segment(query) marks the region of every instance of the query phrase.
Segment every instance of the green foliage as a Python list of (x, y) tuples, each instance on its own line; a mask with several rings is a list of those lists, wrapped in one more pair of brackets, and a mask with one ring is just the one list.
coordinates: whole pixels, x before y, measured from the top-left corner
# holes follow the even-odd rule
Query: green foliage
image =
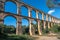
[(2, 19), (0, 18), (0, 20), (4, 20)]
[(36, 30), (38, 25), (38, 24), (36, 23), (37, 24), (33, 24), (33, 26)]
[(2, 34), (4, 35), (0, 35), (1, 36), (3, 37), (0, 37), (0, 40), (33, 40), (33, 38), (27, 35), (18, 35), (12, 34), (14, 35), (8, 34), (10, 35)]
[(0, 33), (3, 33), (5, 25), (4, 24), (0, 24)]
[(21, 36), (16, 35), (12, 35), (11, 37), (10, 35), (10, 40), (12, 38), (14, 40), (33, 40), (33, 38), (29, 37), (31, 36), (25, 35), (19, 35)]
[(33, 24), (33, 28), (35, 29), (33, 29), (35, 32), (35, 34), (38, 34), (38, 24), (36, 23), (37, 24)]
[(56, 33), (60, 33), (60, 26), (56, 25), (54, 25), (50, 30), (52, 31), (50, 32)]
[(52, 32), (56, 33), (60, 33), (60, 26), (56, 25), (54, 25), (51, 29)]
[(52, 32), (53, 33), (60, 33), (60, 26), (56, 25), (52, 25), (54, 26), (49, 29), (48, 30), (48, 26), (47, 28), (42, 30), (42, 33), (45, 34)]
[(1, 33), (0, 34), (0, 40), (4, 40), (8, 37), (7, 34)]
[(0, 24), (0, 33), (15, 33), (16, 28), (15, 27), (11, 25), (9, 26), (2, 24)]
[(51, 0), (47, 0), (47, 3), (46, 3), (49, 8), (53, 8), (55, 6), (53, 2)]
[(45, 29), (41, 31), (43, 32), (41, 33), (45, 34), (49, 33), (49, 30)]
[[(11, 25), (9, 26), (2, 24), (0, 24), (0, 30), (1, 28), (0, 32), (0, 40), (33, 40), (33, 38), (27, 35), (17, 35), (13, 34), (13, 35), (10, 33), (14, 33), (15, 29), (15, 27)], [(25, 28), (25, 32), (28, 32), (28, 27), (23, 27), (24, 30)], [(3, 31), (3, 33), (1, 33), (1, 31)], [(3, 29), (4, 30), (2, 30), (2, 29)], [(9, 35), (8, 36), (8, 34), (9, 34)]]
[(6, 26), (4, 29), (4, 33), (15, 33), (16, 28), (14, 26), (10, 25), (11, 26)]
[(23, 35), (24, 34), (28, 34), (29, 32), (29, 27), (24, 25), (25, 26), (22, 26)]
[(50, 30), (49, 28), (48, 30), (48, 26), (47, 28), (42, 30), (43, 35), (44, 34), (48, 34)]

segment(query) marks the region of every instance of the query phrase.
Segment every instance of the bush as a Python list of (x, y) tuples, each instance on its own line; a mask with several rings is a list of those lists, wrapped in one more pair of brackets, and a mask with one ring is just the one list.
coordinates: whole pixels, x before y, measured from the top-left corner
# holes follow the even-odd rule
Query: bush
[[(14, 33), (15, 30), (15, 27), (10, 25), (10, 26), (4, 25), (4, 24), (0, 24), (0, 26), (1, 28), (0, 28), (0, 40), (33, 40), (33, 38), (27, 35), (16, 35), (14, 34), (12, 35), (11, 33)], [(25, 28), (25, 31), (26, 31), (25, 33), (28, 32), (29, 29), (28, 27), (27, 28)], [(7, 33), (10, 33), (9, 35)], [(4, 29), (2, 30), (2, 29)], [(1, 32), (1, 31), (3, 31)], [(2, 32), (3, 32), (3, 33)]]
[(12, 36), (11, 34), (7, 35), (3, 34), (1, 38), (0, 39), (3, 40), (33, 40), (33, 38), (27, 35), (19, 35), (21, 36), (13, 34)]
[(15, 33), (16, 29), (15, 27), (10, 25), (11, 26), (8, 26), (4, 27), (4, 33)]
[(49, 30), (47, 25), (45, 30), (44, 28), (42, 31), (43, 34), (48, 34), (50, 30), (50, 28)]
[(2, 24), (0, 24), (0, 33), (15, 33), (16, 29), (15, 27), (11, 25), (9, 26)]
[(29, 27), (24, 25), (25, 26), (22, 26), (23, 35), (24, 34), (29, 34)]
[(44, 35), (49, 33), (50, 30), (48, 29), (44, 29), (43, 31), (42, 29), (42, 34), (44, 34)]
[(4, 20), (2, 19), (0, 18), (0, 20)]
[(59, 33), (60, 31), (60, 26), (56, 25), (54, 25), (51, 29), (50, 28), (51, 32), (55, 33)]

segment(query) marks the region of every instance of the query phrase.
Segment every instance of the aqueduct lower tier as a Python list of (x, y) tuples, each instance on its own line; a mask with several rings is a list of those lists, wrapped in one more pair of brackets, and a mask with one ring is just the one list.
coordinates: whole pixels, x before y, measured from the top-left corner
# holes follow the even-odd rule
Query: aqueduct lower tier
[(43, 34), (40, 32), (42, 32), (40, 24), (42, 22), (44, 29), (45, 29), (48, 24), (48, 28), (51, 28), (53, 25), (58, 24), (59, 26), (59, 23), (46, 21), (38, 19), (36, 19), (29, 17), (24, 16), (16, 14), (14, 14), (6, 12), (0, 12), (0, 16), (1, 20), (0, 18), (0, 24), (3, 24), (4, 22), (4, 18), (7, 16), (14, 16), (12, 17), (16, 18), (17, 22), (16, 33), (18, 35), (22, 34), (23, 33), (22, 30), (22, 24), (21, 26), (22, 22), (21, 20), (24, 18), (29, 20), (29, 34), (32, 35), (34, 34), (32, 28), (33, 28), (32, 23), (33, 20), (36, 20), (38, 24), (38, 27), (37, 25), (39, 35)]
[[(48, 14), (46, 14), (40, 10), (37, 9), (26, 4), (21, 2), (18, 1), (20, 0), (0, 0), (0, 16), (1, 20), (0, 18), (0, 24), (3, 24), (4, 22), (4, 18), (7, 16), (14, 16), (12, 17), (16, 18), (17, 22), (16, 34), (18, 35), (23, 33), (22, 30), (21, 24), (22, 24), (21, 20), (24, 18), (28, 19), (29, 23), (29, 34), (31, 35), (35, 34), (34, 33), (32, 29), (33, 28), (32, 23), (33, 20), (36, 20), (38, 24), (38, 27), (37, 25), (39, 35), (43, 34), (40, 32), (42, 32), (40, 24), (42, 21), (42, 24), (45, 30), (46, 26), (48, 26), (48, 28), (51, 28), (53, 25), (58, 24), (59, 26), (60, 22), (60, 19), (59, 19)], [(16, 3), (17, 7), (17, 14), (15, 14), (9, 13), (4, 11), (4, 6), (5, 2), (6, 2), (9, 1)], [(23, 6), (27, 7), (28, 11), (28, 17), (26, 16), (19, 15), (21, 14), (20, 7)], [(31, 15), (31, 11), (34, 10), (35, 10), (36, 14), (36, 18), (32, 18)], [(42, 15), (42, 19), (41, 21), (38, 17), (38, 15), (39, 11)], [(46, 15), (46, 20), (44, 20), (44, 15)], [(49, 18), (49, 17), (50, 17), (51, 18)], [(50, 19), (50, 22), (49, 20)]]

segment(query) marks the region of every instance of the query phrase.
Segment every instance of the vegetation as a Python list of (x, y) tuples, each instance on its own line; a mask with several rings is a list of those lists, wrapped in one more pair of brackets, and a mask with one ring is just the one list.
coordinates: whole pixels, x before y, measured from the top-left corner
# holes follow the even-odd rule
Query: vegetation
[(42, 32), (42, 34), (48, 34), (49, 32), (49, 30), (47, 29), (43, 29)]
[(3, 33), (15, 33), (15, 29), (17, 29), (15, 27), (11, 25), (9, 26), (2, 24), (0, 24), (0, 32)]
[[(33, 40), (33, 38), (27, 35), (16, 35), (15, 32), (16, 28), (15, 27), (11, 25), (9, 26), (2, 24), (0, 24), (0, 40)], [(27, 29), (27, 28), (26, 27), (26, 29)]]
[(22, 27), (23, 34), (28, 34), (29, 32), (29, 27), (24, 25)]
[(27, 35), (18, 35), (12, 34), (14, 35), (10, 34), (8, 35), (6, 34), (0, 34), (0, 40), (33, 40), (33, 38)]
[[(9, 26), (2, 24), (0, 24), (0, 39), (3, 40), (33, 40), (33, 38), (27, 35), (29, 31), (29, 27), (24, 25), (23, 27), (22, 25), (23, 34), (27, 34), (25, 35), (17, 35), (15, 34), (16, 28), (14, 26), (10, 25)], [(43, 29), (43, 27), (42, 27), (41, 31), (42, 30), (43, 34), (47, 34), (51, 31), (53, 33), (55, 33), (60, 34), (60, 26), (56, 25), (52, 25), (54, 26), (49, 29), (48, 28), (47, 26), (46, 29)], [(36, 35), (38, 30), (37, 28), (37, 24), (33, 24), (33, 26), (35, 30), (34, 29), (35, 33)], [(60, 36), (58, 37), (59, 39), (60, 37)], [(42, 26), (41, 23), (40, 25)]]
[(4, 20), (2, 19), (0, 18), (0, 20)]
[(50, 30), (52, 31), (50, 32), (56, 33), (60, 33), (60, 26), (56, 25), (54, 25)]
[(44, 28), (42, 31), (43, 34), (49, 34), (50, 32), (53, 33), (58, 34), (59, 36), (60, 32), (60, 26), (56, 25), (53, 25), (49, 30), (47, 26), (45, 30)]

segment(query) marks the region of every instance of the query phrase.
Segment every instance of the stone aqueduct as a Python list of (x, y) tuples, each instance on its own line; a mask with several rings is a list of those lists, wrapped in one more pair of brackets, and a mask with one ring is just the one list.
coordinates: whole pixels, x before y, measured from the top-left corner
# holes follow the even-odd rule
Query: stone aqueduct
[[(40, 28), (41, 28), (40, 23), (42, 21), (44, 29), (46, 28), (46, 24), (47, 24), (49, 29), (50, 28), (55, 24), (58, 24), (59, 26), (60, 20), (59, 19), (48, 14), (46, 14), (42, 11), (28, 5), (22, 2), (19, 2), (19, 0), (0, 0), (0, 18), (3, 20), (0, 20), (0, 24), (3, 24), (4, 22), (4, 17), (8, 16), (12, 16), (16, 18), (17, 20), (17, 24), (16, 33), (17, 35), (22, 34), (22, 29), (21, 25), (22, 21), (21, 23), (22, 18), (25, 18), (29, 20), (29, 34), (32, 35), (33, 35), (33, 30), (32, 29), (33, 25), (32, 27), (32, 21), (35, 20), (37, 21), (38, 25), (38, 27), (37, 25), (39, 35), (43, 34), (40, 32), (42, 32)], [(4, 3), (8, 1), (11, 1), (17, 4), (17, 14), (13, 14), (8, 12), (4, 12)], [(20, 7), (23, 6), (24, 6), (28, 8), (28, 17), (20, 15), (21, 11), (20, 13)], [(36, 14), (36, 18), (32, 18), (31, 15), (31, 10), (35, 10)], [(42, 15), (42, 19), (41, 21), (38, 17), (38, 15), (39, 11)], [(44, 15), (46, 15), (46, 20), (44, 20)], [(50, 16), (50, 22), (48, 19)]]

